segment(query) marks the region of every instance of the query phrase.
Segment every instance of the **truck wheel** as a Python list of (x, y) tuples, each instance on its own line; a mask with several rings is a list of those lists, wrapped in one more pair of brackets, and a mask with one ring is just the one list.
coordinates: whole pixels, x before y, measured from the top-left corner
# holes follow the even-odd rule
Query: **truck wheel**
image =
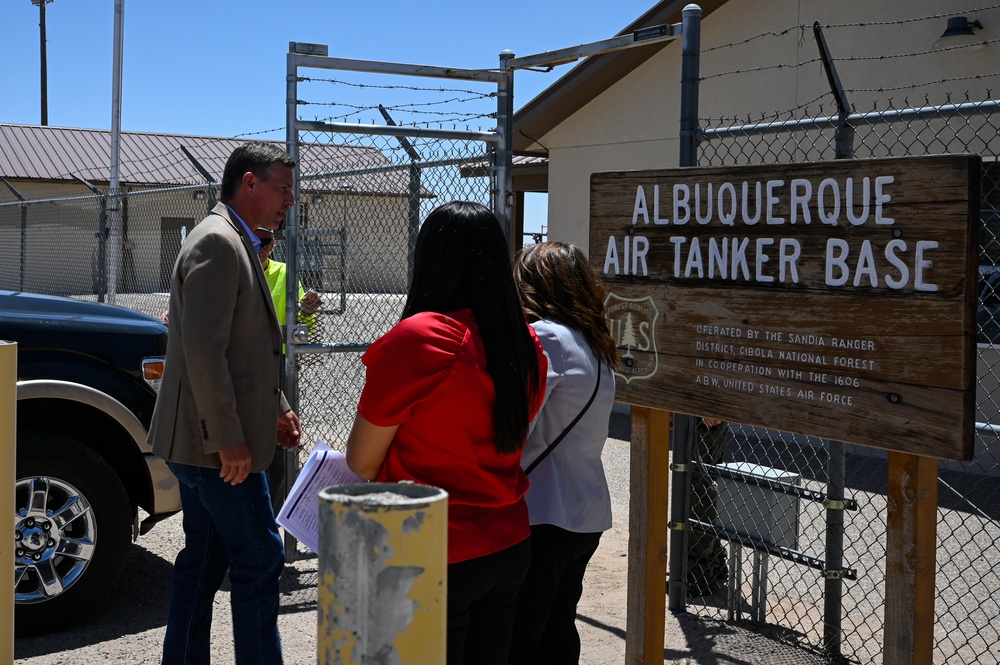
[(124, 487), (112, 468), (95, 452), (70, 438), (43, 432), (18, 433), (15, 498), (15, 630), (18, 635), (53, 631), (92, 614), (94, 609), (115, 587), (124, 569), (132, 537), (132, 509)]

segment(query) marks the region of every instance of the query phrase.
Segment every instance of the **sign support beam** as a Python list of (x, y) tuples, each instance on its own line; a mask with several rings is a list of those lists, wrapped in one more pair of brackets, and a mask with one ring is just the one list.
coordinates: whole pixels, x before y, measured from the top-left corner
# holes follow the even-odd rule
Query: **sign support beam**
[(884, 665), (931, 665), (933, 653), (934, 597), (935, 593), (938, 460), (934, 458), (890, 451), (888, 475), (886, 586), (884, 648)]
[(661, 665), (663, 661), (666, 594), (667, 533), (667, 505), (669, 490), (670, 413), (662, 410), (633, 406), (631, 420), (630, 490), (626, 644), (625, 661), (627, 665)]

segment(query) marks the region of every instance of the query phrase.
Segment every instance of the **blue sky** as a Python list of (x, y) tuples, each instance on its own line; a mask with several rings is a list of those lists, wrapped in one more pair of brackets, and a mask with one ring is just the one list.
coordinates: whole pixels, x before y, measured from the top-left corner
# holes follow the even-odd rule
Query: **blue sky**
[[(330, 56), (478, 69), (496, 67), (501, 50), (509, 49), (520, 57), (611, 37), (655, 4), (654, 0), (540, 0), (404, 2), (395, 0), (283, 0), (269, 3), (258, 0), (173, 0), (169, 2), (125, 0), (122, 111), (122, 130), (220, 136), (255, 134), (284, 126), (285, 58), (290, 40), (328, 44)], [(111, 129), (114, 17), (114, 0), (56, 0), (46, 6), (49, 126)], [(0, 123), (40, 123), (39, 10), (30, 0), (4, 0), (0, 30), (0, 54), (6, 77), (0, 97)], [(515, 74), (515, 108), (519, 108), (571, 68), (563, 65), (548, 73), (520, 71)], [(536, 229), (544, 215), (544, 200), (528, 200), (525, 229)], [(279, 131), (261, 137), (282, 139)]]

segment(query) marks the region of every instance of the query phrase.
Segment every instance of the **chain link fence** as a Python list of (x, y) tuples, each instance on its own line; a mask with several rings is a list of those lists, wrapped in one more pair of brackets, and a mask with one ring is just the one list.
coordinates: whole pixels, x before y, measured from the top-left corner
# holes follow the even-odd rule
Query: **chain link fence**
[(170, 276), (176, 256), (187, 232), (206, 215), (218, 193), (205, 183), (167, 188), (131, 187), (116, 200), (87, 182), (76, 185), (12, 185), (0, 188), (0, 288), (63, 296), (110, 303), (158, 317), (166, 308)]
[[(305, 288), (320, 291), (324, 300), (319, 316), (321, 336), (311, 336), (309, 347), (293, 347), (295, 367), (290, 372), (290, 396), (302, 422), (304, 442), (290, 468), (299, 471), (318, 440), (342, 451), (354, 420), (366, 373), (361, 360), (364, 350), (400, 320), (413, 269), (413, 254), (421, 222), (436, 207), (452, 200), (476, 201), (497, 211), (502, 165), (510, 162), (498, 145), (501, 89), (508, 81), (496, 74), (397, 64), (376, 64), (332, 58), (297, 59), (294, 43), (289, 56), (289, 113), (298, 118), (289, 130), (290, 152), (300, 160), (299, 180), (300, 205), (289, 221), (289, 245), (296, 251), (288, 271), (297, 275)], [(286, 536), (286, 552), (289, 559), (310, 556)], [(309, 110), (324, 114), (311, 122), (301, 118)], [(425, 85), (426, 77), (436, 77), (440, 83)]]
[[(311, 450), (311, 442), (323, 440), (334, 448), (343, 449), (364, 381), (361, 350), (390, 329), (401, 318), (418, 223), (436, 206), (453, 199), (470, 200), (489, 205), (492, 190), (489, 177), (463, 177), (460, 166), (486, 159), (482, 142), (447, 139), (418, 139), (403, 143), (390, 136), (348, 134), (304, 133), (301, 150), (324, 143), (351, 148), (368, 156), (365, 162), (346, 169), (334, 163), (327, 172), (301, 173), (302, 186), (325, 192), (301, 202), (299, 242), (299, 276), (304, 288), (320, 291), (324, 302), (319, 315), (323, 336), (309, 341), (329, 345), (362, 347), (343, 351), (298, 354), (299, 413), (307, 443), (299, 451), (301, 465)], [(285, 242), (279, 242), (275, 252), (283, 255)], [(421, 157), (415, 164), (411, 150)]]
[[(688, 562), (688, 610), (702, 617), (751, 623), (763, 633), (843, 661), (882, 663), (886, 550), (888, 466), (884, 451), (736, 424), (708, 428), (703, 422), (697, 429), (693, 464)], [(994, 592), (1000, 585), (1000, 441), (996, 440), (1000, 421), (1000, 352), (995, 305), (1000, 286), (997, 275), (1000, 193), (1000, 116), (996, 101), (966, 99), (913, 107), (886, 99), (867, 112), (851, 114), (854, 158), (869, 158), (968, 152), (983, 156), (977, 404), (976, 458), (969, 463), (940, 462), (934, 662), (939, 663), (998, 662), (1000, 611)], [(836, 128), (820, 126), (790, 114), (743, 123), (737, 132), (729, 120), (700, 120), (705, 137), (725, 129), (699, 145), (699, 165), (768, 164), (835, 159)]]

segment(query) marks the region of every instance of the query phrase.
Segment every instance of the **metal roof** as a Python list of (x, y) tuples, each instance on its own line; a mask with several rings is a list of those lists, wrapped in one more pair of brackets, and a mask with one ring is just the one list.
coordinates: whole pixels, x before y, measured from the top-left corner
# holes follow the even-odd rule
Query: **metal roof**
[[(0, 124), (0, 175), (10, 180), (69, 181), (75, 176), (94, 183), (110, 182), (111, 131), (84, 129), (31, 125)], [(219, 183), (225, 163), (232, 151), (249, 139), (211, 137), (122, 131), (120, 138), (120, 164), (119, 179), (122, 185), (176, 185), (205, 183), (205, 179), (197, 170), (185, 150)], [(300, 155), (302, 173), (371, 170), (385, 170), (382, 174), (350, 179), (353, 190), (388, 194), (406, 193), (407, 186), (402, 173), (393, 168), (389, 159), (377, 149), (353, 146), (308, 144), (303, 146)], [(270, 141), (283, 148), (284, 142)]]

